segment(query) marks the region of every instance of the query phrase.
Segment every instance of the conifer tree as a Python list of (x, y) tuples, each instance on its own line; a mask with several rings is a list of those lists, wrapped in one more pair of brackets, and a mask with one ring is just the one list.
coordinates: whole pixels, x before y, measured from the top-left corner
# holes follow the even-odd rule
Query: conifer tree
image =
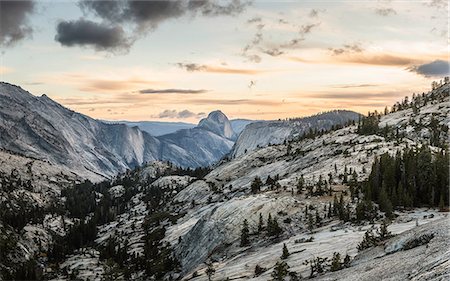
[(255, 194), (259, 192), (260, 192), (261, 186), (262, 186), (262, 182), (260, 178), (259, 177), (255, 177), (251, 185), (251, 192)]
[(290, 254), (287, 247), (285, 243), (283, 243), (283, 247), (282, 252), (281, 259), (286, 259), (288, 258)]
[(285, 277), (286, 277), (288, 273), (289, 267), (287, 263), (283, 261), (278, 261), (275, 265), (271, 275), (273, 281), (283, 281)]
[(261, 233), (264, 228), (263, 217), (261, 213), (259, 215), (258, 231), (258, 233)]
[(208, 276), (208, 280), (210, 281), (212, 280), (212, 276), (214, 275), (216, 270), (215, 269), (212, 263), (213, 262), (209, 262), (205, 264), (207, 265), (207, 267), (205, 271), (206, 275)]
[(331, 265), (331, 271), (337, 271), (341, 269), (342, 267), (341, 258), (339, 253), (338, 252), (334, 252)]
[(241, 232), (241, 237), (240, 246), (243, 247), (248, 246), (250, 244), (249, 237), (249, 230), (247, 220), (245, 219), (243, 223), (243, 226)]

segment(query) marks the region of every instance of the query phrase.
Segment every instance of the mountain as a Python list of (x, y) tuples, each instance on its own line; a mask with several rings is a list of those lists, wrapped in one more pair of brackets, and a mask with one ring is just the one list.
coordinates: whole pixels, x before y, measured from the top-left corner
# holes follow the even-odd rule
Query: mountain
[(218, 135), (226, 138), (230, 140), (236, 138), (236, 134), (233, 130), (231, 124), (226, 115), (219, 111), (214, 111), (209, 114), (207, 118), (200, 120), (198, 127), (212, 132)]
[(208, 116), (200, 121), (197, 127), (179, 130), (171, 134), (160, 136), (158, 138), (162, 143), (162, 160), (170, 161), (172, 158), (177, 157), (177, 154), (183, 154), (185, 161), (178, 161), (179, 165), (195, 167), (210, 166), (218, 161), (231, 150), (234, 144), (233, 138), (237, 135), (232, 129), (231, 124), (226, 115), (219, 111), (213, 111)]
[(257, 121), (245, 119), (232, 119), (234, 120), (230, 120), (231, 124), (231, 126), (234, 132), (238, 135), (242, 132), (247, 125), (253, 123)]
[(146, 162), (158, 159), (160, 142), (155, 138), (137, 128), (132, 128), (122, 124), (105, 124), (96, 120), (68, 109), (53, 101), (45, 95), (38, 97), (32, 95), (19, 87), (6, 83), (0, 83), (0, 147), (13, 152), (36, 158), (42, 159), (72, 167), (77, 171), (83, 173), (88, 172), (97, 173), (109, 176)]
[[(184, 129), (189, 129), (193, 128), (197, 126), (196, 124), (181, 122), (172, 122), (150, 121), (102, 121), (109, 124), (113, 124), (117, 123), (121, 124), (125, 124), (131, 127), (137, 126), (140, 130), (148, 133), (153, 136), (160, 136), (173, 133), (179, 130)], [(236, 135), (239, 135), (245, 126), (256, 121), (245, 119), (233, 119), (235, 120), (230, 120), (231, 126)]]
[[(256, 148), (245, 153), (224, 159), (209, 169), (180, 169), (166, 162), (154, 161), (94, 185), (64, 166), (0, 150), (0, 280), (33, 280), (41, 277), (46, 280), (100, 280), (104, 279), (147, 280), (183, 280), (206, 281), (212, 276), (212, 280), (272, 280), (276, 272), (290, 281), (308, 277), (313, 280), (372, 280), (376, 278), (394, 280), (444, 280), (450, 274), (448, 196), (449, 161), (448, 146), (450, 115), (450, 83), (447, 82), (426, 94), (396, 104), (393, 111), (385, 115), (372, 114), (353, 124), (335, 126), (324, 132), (315, 132), (299, 137), (295, 135), (288, 141)], [(204, 128), (198, 127), (184, 131), (191, 141), (199, 134), (209, 133), (221, 140), (226, 138)], [(174, 137), (169, 140), (158, 140), (175, 152), (184, 153)], [(225, 128), (226, 124), (218, 124), (212, 129)], [(213, 117), (208, 123), (219, 120)]]
[(342, 125), (348, 122), (356, 121), (362, 116), (356, 112), (341, 110), (337, 110), (335, 111), (327, 112), (308, 117), (275, 121), (261, 121), (252, 123), (246, 126), (239, 136), (230, 154), (234, 157), (241, 155), (258, 147), (264, 147), (270, 144), (279, 144), (287, 140), (302, 136), (312, 130), (316, 130), (318, 131), (331, 129), (333, 126)]
[(188, 129), (196, 127), (195, 124), (180, 122), (170, 122), (148, 121), (135, 121), (137, 122), (131, 121), (103, 121), (109, 123), (116, 123), (125, 124), (131, 127), (137, 126), (140, 130), (146, 132), (155, 137), (163, 135), (170, 134), (182, 129)]
[(222, 112), (213, 112), (207, 118), (202, 120), (198, 128), (179, 130), (175, 133), (157, 137), (141, 130), (137, 127), (131, 127), (124, 124), (108, 124), (73, 111), (62, 106), (44, 95), (40, 97), (35, 96), (17, 86), (1, 82), (0, 87), (0, 148), (19, 154), (64, 165), (71, 168), (81, 175), (111, 176), (151, 161), (160, 160), (169, 161), (176, 165), (186, 167), (195, 167), (211, 165), (222, 158), (231, 148), (234, 142), (228, 138), (235, 136), (229, 121)]

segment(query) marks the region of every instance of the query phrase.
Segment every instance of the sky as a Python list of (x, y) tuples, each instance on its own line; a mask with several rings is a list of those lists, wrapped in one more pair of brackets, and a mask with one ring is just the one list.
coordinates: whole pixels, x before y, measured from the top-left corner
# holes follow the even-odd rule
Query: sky
[(197, 122), (211, 111), (222, 110), (229, 118), (274, 119), (305, 116), (334, 109), (346, 109), (364, 113), (375, 110), (382, 110), (405, 96), (428, 91), (432, 81), (441, 79), (449, 73), (449, 9), (447, 0), (413, 1), (295, 1), (239, 0), (217, 1), (212, 0), (142, 1), (127, 0), (111, 1), (36, 1), (0, 1), (0, 80), (18, 85), (36, 95), (44, 94), (69, 108), (98, 119), (139, 121), (147, 120)]

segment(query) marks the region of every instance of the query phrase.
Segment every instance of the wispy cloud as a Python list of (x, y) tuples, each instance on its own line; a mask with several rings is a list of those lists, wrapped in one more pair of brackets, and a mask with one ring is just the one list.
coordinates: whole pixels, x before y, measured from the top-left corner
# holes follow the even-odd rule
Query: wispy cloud
[(349, 63), (363, 64), (374, 65), (397, 66), (407, 66), (418, 62), (419, 60), (416, 58), (402, 56), (398, 55), (390, 54), (364, 54), (352, 54), (344, 56), (340, 56), (336, 59), (339, 61)]
[(360, 43), (354, 43), (350, 44), (345, 44), (341, 47), (337, 48), (329, 48), (333, 55), (337, 55), (336, 56), (349, 53), (360, 53), (364, 51), (364, 49), (361, 45)]
[(266, 100), (246, 99), (191, 99), (188, 101), (190, 104), (203, 105), (250, 105), (271, 106), (275, 106), (283, 104), (282, 103), (282, 102), (274, 100)]
[(201, 89), (197, 90), (191, 89), (144, 89), (139, 91), (140, 94), (196, 94), (205, 93), (209, 91), (207, 90)]
[(380, 85), (374, 84), (346, 84), (344, 85), (333, 85), (330, 87), (335, 88), (339, 88), (343, 89), (352, 88), (358, 88), (375, 87)]
[(232, 68), (220, 66), (212, 66), (200, 64), (192, 63), (176, 63), (175, 65), (178, 67), (183, 69), (189, 72), (204, 72), (217, 73), (230, 74), (234, 74), (253, 75), (261, 73), (266, 72), (266, 71), (251, 69)]
[(403, 94), (402, 92), (390, 91), (392, 92), (377, 92), (373, 93), (363, 92), (332, 92), (318, 93), (314, 93), (301, 96), (306, 97), (318, 99), (346, 99), (350, 100), (359, 99), (365, 99), (376, 100), (395, 97), (402, 96)]
[(392, 8), (377, 8), (376, 10), (375, 8), (375, 13), (378, 15), (386, 17), (391, 15), (395, 15), (398, 13)]

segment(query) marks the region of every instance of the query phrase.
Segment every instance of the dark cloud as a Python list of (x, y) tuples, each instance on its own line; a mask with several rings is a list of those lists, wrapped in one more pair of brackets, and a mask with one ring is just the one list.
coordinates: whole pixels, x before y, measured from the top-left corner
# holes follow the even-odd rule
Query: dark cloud
[(140, 90), (139, 93), (144, 94), (196, 94), (205, 93), (209, 91), (202, 89), (198, 90), (188, 89), (143, 89), (145, 90)]
[[(149, 32), (155, 29), (163, 22), (172, 19), (188, 16), (194, 17), (199, 16), (215, 17), (216, 16), (233, 16), (242, 12), (251, 3), (245, 0), (229, 0), (225, 1), (203, 0), (153, 0), (149, 1), (137, 0), (119, 0), (113, 1), (91, 0), (80, 0), (79, 5), (85, 14), (93, 14), (101, 19), (103, 23), (95, 23), (90, 21), (82, 20), (74, 22), (63, 22), (58, 25), (58, 34), (55, 39), (66, 46), (82, 45), (80, 46), (92, 46), (98, 50), (108, 50), (127, 49), (133, 44), (135, 40), (145, 35)], [(126, 35), (124, 30), (128, 31)], [(97, 41), (96, 37), (100, 37)]]
[(341, 55), (347, 53), (360, 53), (364, 51), (364, 48), (358, 43), (354, 43), (352, 44), (345, 44), (340, 48), (329, 48), (333, 55)]
[(397, 13), (394, 9), (390, 8), (377, 8), (379, 9), (375, 9), (375, 13), (381, 16), (383, 16), (396, 15)]
[(114, 26), (104, 23), (99, 24), (88, 20), (81, 19), (74, 21), (62, 21), (57, 26), (57, 34), (54, 39), (64, 46), (91, 46), (98, 50), (126, 50), (131, 46), (131, 41), (127, 38), (123, 29), (118, 26)]
[(35, 6), (34, 1), (5, 1), (1, 0), (0, 3), (0, 46), (11, 46), (23, 39), (32, 34), (33, 29), (29, 26), (28, 21), (30, 15), (34, 12)]
[(199, 15), (204, 16), (236, 15), (242, 12), (249, 3), (239, 0), (220, 1), (204, 0), (173, 0), (169, 1), (165, 0), (156, 0), (152, 1), (132, 0), (104, 1), (90, 0), (82, 0), (80, 3), (81, 8), (86, 12), (91, 12), (105, 20), (109, 21), (112, 23), (118, 22), (125, 23), (130, 23), (136, 25), (138, 30), (141, 31), (155, 28), (164, 21), (181, 17), (186, 15), (195, 16)]
[(200, 118), (205, 116), (205, 112), (195, 113), (186, 109), (181, 111), (174, 110), (170, 110), (166, 109), (155, 116), (153, 117), (164, 118), (173, 118), (184, 119), (194, 117)]
[(420, 65), (413, 66), (408, 68), (409, 71), (414, 72), (420, 75), (422, 75), (426, 77), (441, 76), (445, 76), (450, 74), (450, 65), (448, 61), (440, 60), (435, 60), (435, 61), (428, 63)]

